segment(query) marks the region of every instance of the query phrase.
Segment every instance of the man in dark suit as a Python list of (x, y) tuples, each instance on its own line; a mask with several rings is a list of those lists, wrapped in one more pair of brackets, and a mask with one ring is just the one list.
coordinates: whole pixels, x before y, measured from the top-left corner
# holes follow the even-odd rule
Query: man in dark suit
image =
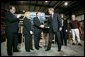
[(13, 46), (13, 51), (16, 52), (18, 52), (17, 46), (18, 42), (17, 39), (18, 41), (18, 23), (19, 19), (18, 18), (20, 17), (17, 17), (14, 15), (15, 11), (16, 11), (14, 6), (9, 6), (9, 11), (6, 12), (6, 22), (5, 20), (6, 24), (6, 30), (5, 28), (7, 39), (7, 52), (10, 57), (12, 54), (12, 48)]
[(58, 13), (54, 13), (54, 9), (53, 8), (49, 8), (48, 10), (49, 14), (51, 14), (50, 18), (49, 19), (49, 25), (50, 29), (49, 27), (49, 33), (48, 46), (46, 50), (44, 51), (47, 51), (51, 49), (51, 46), (52, 40), (55, 34), (55, 42), (57, 42), (58, 46), (58, 51), (61, 51), (61, 42), (60, 31), (62, 30), (61, 25), (61, 21), (60, 17)]
[(28, 11), (29, 12), (25, 12), (24, 16), (25, 16), (23, 23), (24, 26), (23, 31), (25, 38), (25, 48), (27, 52), (30, 52), (30, 50), (33, 50), (32, 41), (32, 32), (31, 34), (32, 30), (32, 26), (30, 16), (30, 12)]
[(40, 21), (39, 15), (41, 14), (38, 12), (37, 11), (36, 16), (33, 20), (34, 26), (34, 44), (36, 49), (39, 50), (39, 48), (41, 48), (39, 45), (41, 34), (41, 28), (43, 28), (44, 27)]
[(68, 25), (67, 20), (65, 16), (63, 19), (62, 17), (62, 29), (61, 34), (62, 46), (63, 44), (63, 39), (64, 41), (64, 45), (67, 46), (67, 23)]

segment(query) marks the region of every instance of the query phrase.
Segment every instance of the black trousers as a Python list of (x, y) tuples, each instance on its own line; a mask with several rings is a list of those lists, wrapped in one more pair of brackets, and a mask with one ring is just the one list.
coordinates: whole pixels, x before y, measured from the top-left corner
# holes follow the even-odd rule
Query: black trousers
[(32, 35), (30, 34), (26, 34), (24, 35), (25, 37), (25, 50), (27, 51), (31, 51), (29, 50), (33, 48), (32, 45)]
[(65, 29), (63, 27), (61, 33), (61, 38), (62, 44), (63, 46), (63, 41), (66, 46), (67, 44), (67, 33)]
[(34, 44), (35, 48), (39, 49), (39, 44), (41, 37), (41, 30), (37, 29), (35, 30), (34, 31)]
[(60, 32), (59, 31), (55, 32), (52, 31), (54, 30), (50, 30), (49, 33), (48, 45), (47, 49), (51, 49), (51, 46), (52, 40), (54, 37), (55, 34), (55, 42), (57, 42), (58, 46), (58, 50), (61, 50), (61, 41)]
[(22, 43), (22, 34), (20, 33), (18, 33), (18, 43)]
[(18, 40), (18, 33), (16, 32), (17, 33), (11, 32), (6, 32), (7, 40), (7, 51), (8, 55), (11, 55), (12, 53), (12, 49), (13, 47), (13, 51), (17, 51), (18, 49), (17, 50)]

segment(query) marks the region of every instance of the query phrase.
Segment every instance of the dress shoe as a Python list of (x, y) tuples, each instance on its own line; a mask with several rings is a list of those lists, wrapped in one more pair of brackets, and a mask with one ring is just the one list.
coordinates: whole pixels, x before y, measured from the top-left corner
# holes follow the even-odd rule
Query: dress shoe
[(60, 50), (59, 48), (58, 52), (62, 51)]
[(34, 50), (32, 47), (31, 50)]
[(44, 51), (49, 51), (51, 49), (47, 49)]
[(82, 44), (80, 43), (77, 44), (80, 46), (82, 46)]
[(10, 56), (12, 56), (12, 54), (7, 55)]
[(75, 45), (75, 43), (72, 43), (72, 45)]
[(8, 53), (8, 56), (12, 56), (12, 53)]
[(12, 52), (19, 52), (19, 50), (15, 50)]
[(65, 46), (67, 46), (66, 43)]
[(39, 48), (42, 48), (40, 45)]
[(39, 48), (36, 48), (36, 50), (39, 50)]
[(39, 48), (34, 48), (37, 50), (39, 50)]
[(30, 50), (25, 51), (28, 52), (30, 52)]

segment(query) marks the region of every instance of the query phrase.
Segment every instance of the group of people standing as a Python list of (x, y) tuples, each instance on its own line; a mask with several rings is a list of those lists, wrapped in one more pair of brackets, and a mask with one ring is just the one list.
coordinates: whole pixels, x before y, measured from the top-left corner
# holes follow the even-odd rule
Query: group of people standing
[[(36, 16), (33, 20), (33, 24), (34, 22), (33, 28), (32, 25), (30, 17), (30, 12), (28, 11), (26, 12), (25, 12), (24, 16), (23, 25), (24, 29), (23, 27), (23, 33), (25, 37), (25, 50), (28, 52), (30, 52), (30, 50), (35, 50), (33, 49), (32, 40), (32, 33), (34, 36), (34, 45), (35, 49), (40, 50), (38, 49), (42, 47), (39, 45), (41, 34), (41, 30), (42, 32), (41, 28), (42, 29), (46, 26), (42, 25), (42, 23), (40, 21), (39, 14), (41, 13), (37, 12), (36, 15)], [(67, 28), (67, 26), (66, 22), (68, 21), (63, 22), (66, 24), (63, 24), (63, 27), (62, 24), (62, 23), (60, 15), (58, 13), (54, 13), (54, 9), (53, 8), (49, 8), (48, 11), (50, 15), (48, 19), (49, 29), (49, 33), (48, 42), (47, 49), (44, 51), (49, 51), (51, 48), (52, 39), (54, 38), (54, 34), (55, 36), (55, 42), (57, 43), (58, 47), (58, 51), (61, 51), (61, 48), (63, 44), (63, 42), (62, 38), (64, 38), (65, 45), (67, 46), (67, 36), (63, 34), (66, 34), (67, 30), (66, 26)], [(13, 52), (18, 52), (17, 46), (18, 44), (18, 39), (17, 41), (18, 37), (18, 25), (19, 19), (18, 15), (17, 18), (14, 14), (16, 10), (14, 6), (12, 6), (8, 9), (10, 10), (6, 13), (6, 28), (7, 42), (7, 52), (9, 56), (12, 55), (12, 49), (13, 47)], [(73, 35), (72, 33), (73, 37), (73, 42), (74, 40), (73, 44), (75, 44), (75, 37), (74, 34), (75, 36), (75, 31), (78, 31), (76, 33), (78, 40), (78, 44), (81, 45), (80, 41), (78, 28), (77, 23), (77, 21), (74, 22), (73, 20), (71, 23), (72, 31)], [(61, 37), (61, 35), (60, 31), (62, 31), (62, 36), (63, 36), (65, 37)], [(74, 25), (75, 22), (75, 27)]]

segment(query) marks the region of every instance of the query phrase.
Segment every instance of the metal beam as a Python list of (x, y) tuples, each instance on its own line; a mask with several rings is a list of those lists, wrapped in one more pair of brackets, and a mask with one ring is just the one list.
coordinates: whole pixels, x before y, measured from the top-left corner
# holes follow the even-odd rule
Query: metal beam
[[(49, 4), (53, 1), (50, 1), (48, 5), (51, 5)], [(46, 8), (44, 10), (44, 12), (47, 12), (47, 10), (45, 10)]]
[[(22, 3), (22, 4), (17, 2), (15, 3), (11, 3), (11, 5), (22, 5), (20, 6), (24, 5), (28, 5), (29, 4), (30, 6), (34, 6), (45, 7), (52, 7), (54, 6), (49, 6), (42, 4), (34, 3)], [(37, 2), (37, 1), (36, 0), (36, 2)]]
[(57, 7), (62, 7), (63, 4), (64, 6), (64, 2), (66, 1), (62, 1)]
[(71, 1), (68, 6), (69, 8), (77, 2), (78, 1)]
[[(40, 6), (39, 10), (39, 12), (41, 8)], [(42, 5), (44, 2), (43, 0)]]
[(53, 8), (55, 9), (61, 2), (61, 1), (57, 2), (56, 2), (55, 6)]
[[(29, 4), (29, 12), (31, 7)], [(28, 2), (31, 4), (31, 1)]]
[[(68, 1), (67, 0), (68, 4), (66, 7), (70, 6), (68, 5), (73, 1)], [(64, 3), (61, 7), (65, 7)]]
[(70, 6), (70, 9), (74, 9), (82, 4), (79, 3), (81, 2), (75, 2), (74, 4)]
[[(59, 9), (62, 9), (63, 11), (63, 7), (61, 7), (63, 3), (64, 4), (65, 1), (61, 1), (63, 2), (59, 2), (61, 3), (55, 7), (55, 12)], [(59, 7), (60, 8), (58, 8), (58, 7)], [(57, 8), (57, 9), (56, 10), (56, 8)]]
[[(34, 10), (32, 11), (35, 11), (36, 5), (34, 5)], [(37, 4), (37, 1), (36, 2)]]

